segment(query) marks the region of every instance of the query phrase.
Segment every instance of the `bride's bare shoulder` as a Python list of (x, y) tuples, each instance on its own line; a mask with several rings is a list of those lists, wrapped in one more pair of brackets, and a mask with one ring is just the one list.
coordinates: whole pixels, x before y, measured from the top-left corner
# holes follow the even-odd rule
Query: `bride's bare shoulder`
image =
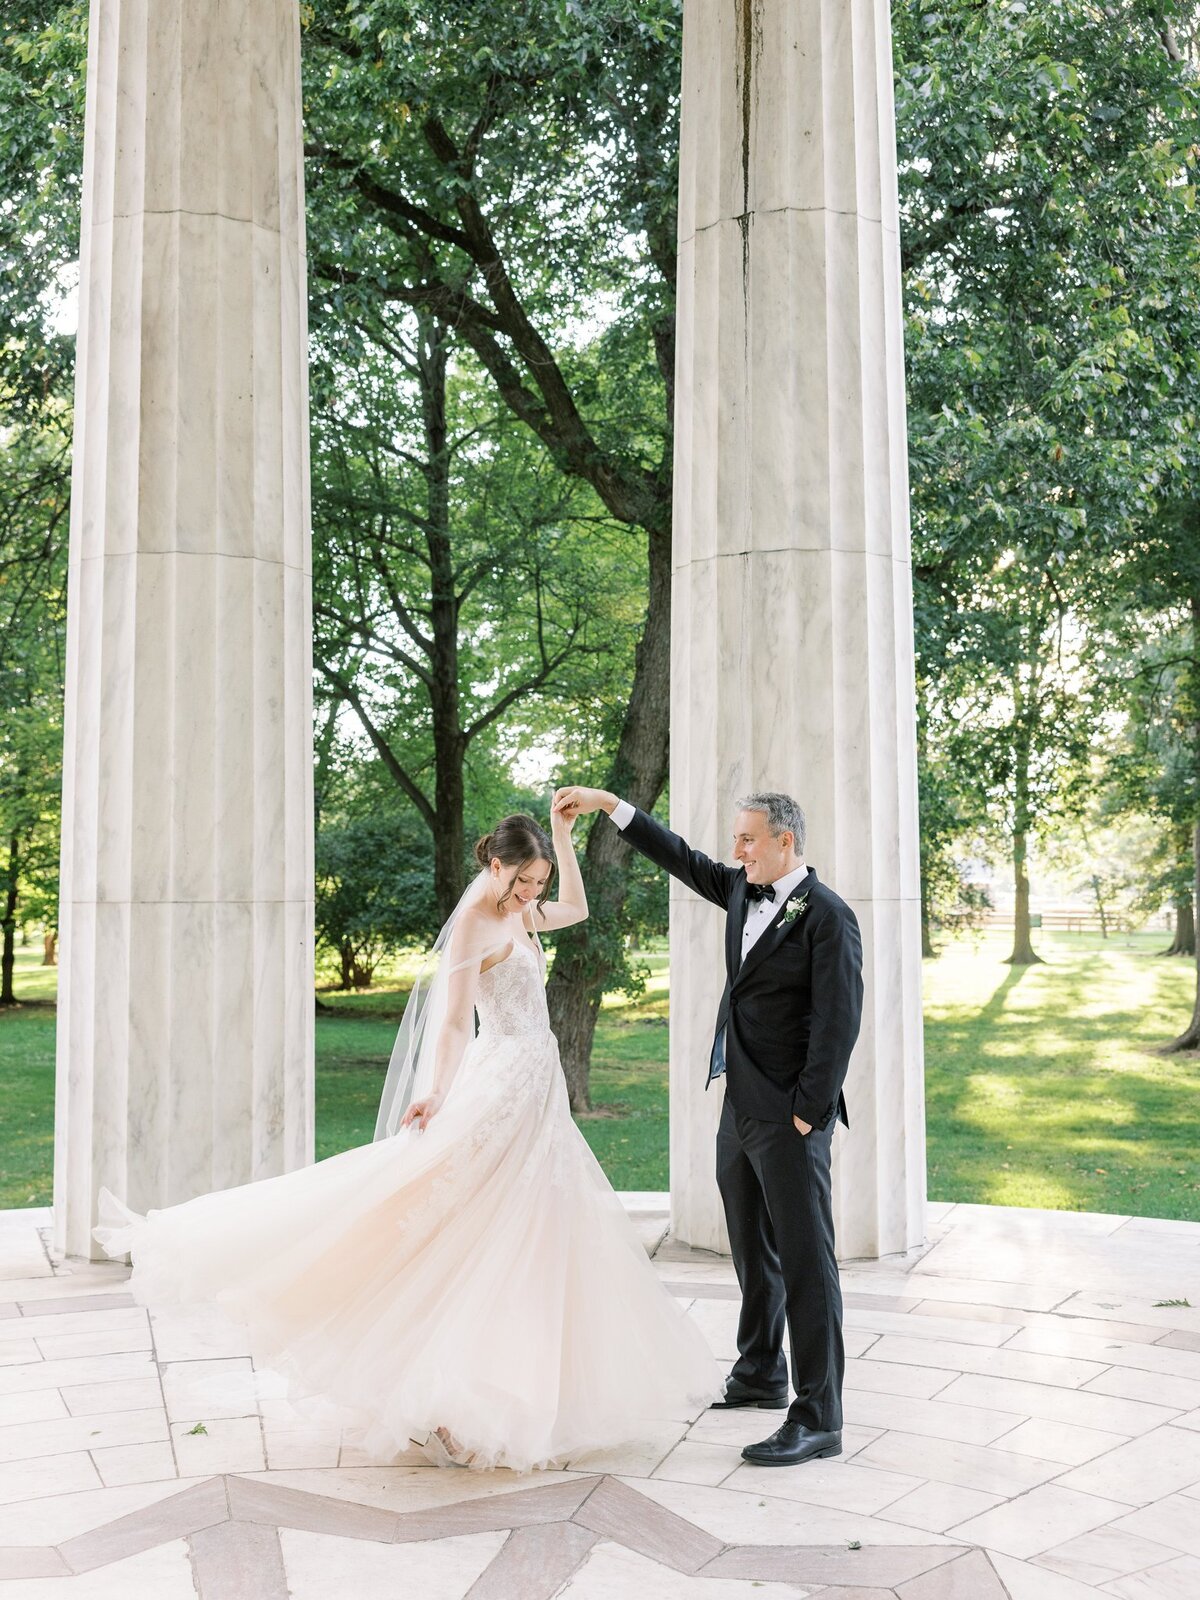
[(472, 906), (464, 909), (456, 921), (451, 940), (451, 949), (458, 959), (467, 959), (484, 956), (509, 941), (508, 932), (482, 908)]

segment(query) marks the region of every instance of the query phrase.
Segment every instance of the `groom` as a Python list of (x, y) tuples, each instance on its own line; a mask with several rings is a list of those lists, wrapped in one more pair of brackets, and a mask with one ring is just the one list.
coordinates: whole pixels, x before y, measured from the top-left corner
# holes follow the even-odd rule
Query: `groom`
[(743, 1449), (743, 1457), (760, 1465), (788, 1465), (841, 1453), (842, 1311), (832, 1220), (830, 1154), (835, 1119), (848, 1123), (842, 1088), (862, 1009), (861, 942), (855, 914), (804, 862), (805, 820), (800, 805), (783, 793), (755, 793), (737, 803), (733, 845), (737, 868), (713, 861), (647, 815), (608, 791), (568, 787), (555, 792), (554, 809), (572, 817), (603, 809), (636, 849), (726, 912), (725, 985), (716, 1020), (707, 1084), (724, 1075), (726, 1087), (716, 1146), (717, 1173), (742, 1300), (736, 1362), (719, 1406), (781, 1409), (789, 1402), (782, 1338), (786, 1318), (795, 1395), (784, 1423), (771, 1437)]

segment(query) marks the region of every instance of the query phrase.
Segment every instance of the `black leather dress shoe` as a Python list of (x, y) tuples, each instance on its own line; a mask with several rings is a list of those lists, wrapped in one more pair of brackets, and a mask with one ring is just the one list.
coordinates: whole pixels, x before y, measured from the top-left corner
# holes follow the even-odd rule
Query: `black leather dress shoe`
[(841, 1431), (815, 1431), (800, 1423), (785, 1422), (769, 1439), (743, 1447), (742, 1454), (744, 1459), (758, 1465), (781, 1466), (798, 1464), (810, 1459), (821, 1459), (838, 1456), (842, 1453)]
[(710, 1405), (710, 1409), (756, 1408), (763, 1409), (784, 1409), (788, 1404), (788, 1393), (786, 1389), (766, 1391), (754, 1389), (732, 1378), (727, 1381), (724, 1397)]

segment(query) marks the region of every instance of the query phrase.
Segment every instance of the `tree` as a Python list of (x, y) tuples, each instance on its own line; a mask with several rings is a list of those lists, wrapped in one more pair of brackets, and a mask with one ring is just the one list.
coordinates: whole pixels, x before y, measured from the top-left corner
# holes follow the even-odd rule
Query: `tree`
[(316, 859), (316, 933), (319, 952), (328, 951), (337, 960), (341, 989), (370, 987), (378, 961), (409, 943), (431, 939), (437, 924), (427, 850), (404, 810), (374, 810), (323, 823), (318, 835)]
[[(679, 7), (671, 0), (604, 0), (584, 8), (565, 0), (524, 10), (514, 28), (501, 30), (486, 0), (463, 0), (451, 9), (377, 0), (335, 16), (310, 14), (305, 50), (311, 253), (318, 311), (369, 321), (383, 303), (420, 308), (470, 348), (508, 410), (542, 443), (560, 473), (591, 488), (610, 518), (642, 542), (647, 573), (645, 619), (614, 750), (598, 777), (642, 806), (653, 806), (665, 782), (668, 750), (670, 547)], [(599, 825), (588, 836), (585, 867), (593, 913), (585, 933), (569, 929), (559, 940), (548, 996), (574, 1106), (586, 1105), (591, 1042), (602, 989), (623, 964), (619, 927), (629, 879), (629, 850), (615, 830)], [(581, 360), (580, 328), (603, 320), (597, 360)]]
[(350, 363), (345, 329), (328, 331), (326, 345), (339, 338), (317, 386), (314, 605), (316, 662), (332, 693), (354, 712), (384, 767), (428, 830), (433, 847), (434, 890), (442, 921), (449, 916), (465, 885), (466, 760), (475, 741), (532, 697), (549, 691), (580, 656), (596, 653), (606, 614), (604, 586), (617, 578), (611, 563), (589, 562), (585, 534), (572, 525), (582, 491), (555, 471), (539, 445), (505, 414), (497, 418), (491, 397), (454, 358), (455, 343), (447, 327), (425, 315), (386, 308), (370, 332), (353, 341), (357, 361)]
[(1166, 903), (1174, 913), (1173, 941), (1161, 954), (1195, 956), (1193, 836), (1196, 786), (1184, 726), (1176, 719), (1181, 662), (1177, 638), (1163, 638), (1157, 629), (1147, 632), (1130, 654), (1122, 686), (1124, 719), (1119, 742), (1104, 772), (1104, 809), (1108, 816), (1143, 818), (1153, 830), (1152, 842), (1138, 857), (1139, 887), (1136, 903), (1141, 910), (1152, 913)]
[(1026, 858), (1030, 833), (1072, 805), (1067, 775), (1083, 770), (1100, 697), (1092, 672), (1106, 573), (1146, 520), (1191, 428), (1191, 393), (1180, 380), (1197, 332), (1190, 155), (1199, 127), (1195, 82), (1165, 44), (1158, 15), (1148, 8), (1119, 31), (1101, 9), (1080, 0), (1049, 8), (914, 0), (897, 15), (899, 128), (918, 623), (941, 611), (929, 633), (918, 632), (918, 679), (933, 697), (941, 696), (947, 656), (973, 663), (992, 690), (949, 700), (941, 723), (954, 726), (954, 749), (970, 749), (962, 716), (974, 713), (980, 786), (994, 795), (1004, 788), (1017, 907), (1013, 962), (1036, 960), (1029, 931)]
[[(584, 8), (569, 0), (546, 0), (501, 29), (485, 0), (430, 7), (393, 0), (360, 0), (343, 8), (303, 7), (312, 323), (378, 324), (381, 306), (423, 312), (472, 352), (501, 403), (548, 455), (559, 475), (589, 489), (626, 537), (625, 565), (642, 580), (643, 632), (623, 694), (617, 733), (596, 774), (649, 807), (665, 782), (667, 756), (678, 0), (604, 0)], [(8, 202), (0, 245), (0, 320), (20, 335), (3, 346), (23, 395), (41, 393), (56, 357), (69, 372), (70, 344), (50, 337), (53, 285), (76, 251), (86, 6), (79, 0), (31, 0), (4, 38), (0, 184)], [(567, 933), (560, 939), (550, 996), (565, 1056), (584, 1085), (596, 1008), (620, 941)], [(617, 926), (628, 879), (629, 851), (611, 829), (596, 828), (587, 842), (596, 926)]]
[[(1186, 653), (1183, 658), (1177, 712), (1188, 747), (1190, 788), (1192, 792), (1194, 886), (1193, 891), (1194, 925), (1196, 908), (1200, 908), (1200, 588), (1194, 590), (1189, 605), (1189, 623)], [(1164, 1047), (1169, 1052), (1200, 1049), (1200, 953), (1197, 953), (1197, 979), (1191, 1018), (1184, 1030)], [(1192, 555), (1195, 560), (1196, 548), (1193, 544)]]
[(85, 72), (87, 6), (80, 0), (29, 0), (0, 32), (0, 889), (0, 1004), (14, 1003), (13, 969), (15, 933), (32, 922), (42, 924), (47, 962), (54, 961), (58, 890), (58, 855), (73, 341), (59, 326), (58, 313), (77, 251)]
[(74, 359), (73, 339), (58, 326), (59, 301), (71, 281), (78, 252), (88, 8), (85, 0), (22, 0), (18, 15), (7, 16), (0, 39), (0, 422), (32, 422), (70, 402)]
[[(1195, 951), (1195, 910), (1200, 901), (1200, 500), (1185, 496), (1185, 474), (1175, 494), (1165, 493), (1162, 506), (1122, 564), (1122, 595), (1131, 610), (1131, 627), (1145, 632), (1145, 640), (1128, 654), (1121, 680), (1126, 705), (1125, 748), (1112, 770), (1116, 804), (1146, 810), (1159, 819), (1167, 846), (1164, 876), (1176, 902), (1190, 900), (1193, 955)], [(1170, 1050), (1200, 1049), (1200, 964), (1198, 960), (1196, 996), (1189, 1025), (1166, 1048)], [(1177, 942), (1186, 943), (1189, 920), (1177, 918)], [(1185, 898), (1184, 879), (1191, 879)]]
[(0, 1006), (16, 1003), (13, 979), (16, 933), (32, 919), (56, 927), (62, 733), (63, 656), (65, 647), (66, 499), (63, 460), (67, 448), (66, 417), (47, 413), (45, 419), (11, 426), (0, 435)]

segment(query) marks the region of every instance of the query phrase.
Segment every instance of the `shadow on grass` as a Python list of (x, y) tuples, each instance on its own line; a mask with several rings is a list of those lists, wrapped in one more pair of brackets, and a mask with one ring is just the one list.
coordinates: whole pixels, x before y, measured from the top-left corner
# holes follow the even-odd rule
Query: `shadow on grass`
[(1028, 974), (1035, 969), (1029, 966), (1011, 967), (990, 998), (977, 1014), (975, 1023), (993, 1024), (1004, 1010), (1011, 993)]
[[(1095, 942), (1049, 945), (1050, 963), (1006, 973), (985, 1002), (963, 1003), (972, 981), (953, 962), (931, 978), (927, 1026), (927, 1123), (931, 1198), (1200, 1219), (1200, 1185), (1190, 1128), (1195, 1125), (1197, 1086), (1194, 1059), (1163, 1057), (1155, 1052), (1191, 991), (1187, 973), (1156, 960), (1152, 949)], [(976, 959), (1000, 962), (998, 953), (976, 951)]]

